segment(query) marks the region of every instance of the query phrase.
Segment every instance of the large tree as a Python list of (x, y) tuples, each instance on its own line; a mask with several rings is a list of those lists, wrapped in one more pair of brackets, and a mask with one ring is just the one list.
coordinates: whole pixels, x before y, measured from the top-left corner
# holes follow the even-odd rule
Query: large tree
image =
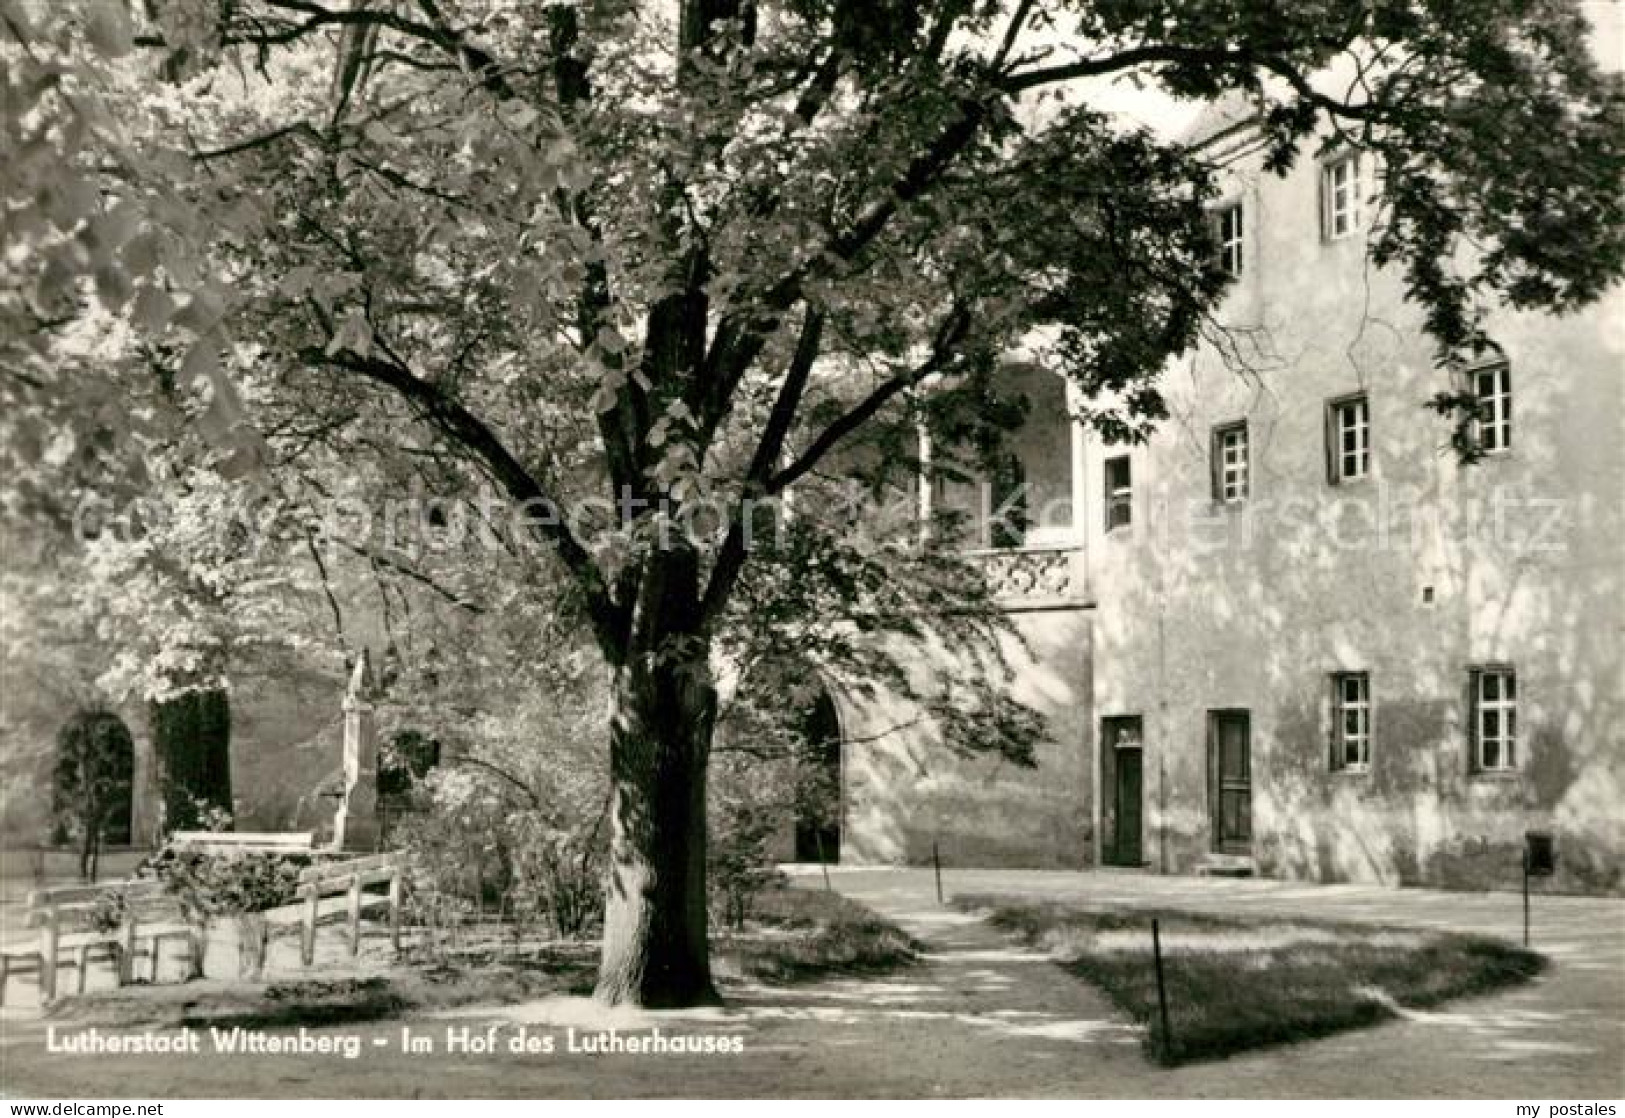
[[(548, 557), (511, 570), (561, 591), (559, 607), (589, 634), (613, 678), (607, 730), (614, 827), (599, 994), (608, 1000), (678, 1006), (713, 1000), (705, 925), (705, 789), (722, 659), (739, 652), (734, 634), (780, 620), (778, 641), (910, 678), (860, 654), (854, 629), (974, 642), (975, 583), (944, 560), (856, 532), (818, 490), (838, 474), (882, 487), (925, 427), (939, 472), (983, 461), (1013, 413), (994, 373), (1015, 344), (1076, 385), (1087, 417), (1108, 437), (1138, 437), (1163, 414), (1157, 373), (1200, 338), (1224, 289), (1205, 218), (1212, 168), (1162, 135), (1123, 127), (1092, 105), (1101, 83), (1124, 78), (1197, 100), (1236, 92), (1253, 102), (1276, 171), (1317, 143), (1346, 143), (1376, 155), (1384, 176), (1370, 254), (1402, 275), (1446, 363), (1489, 344), (1480, 316), (1494, 302), (1562, 311), (1593, 299), (1622, 272), (1622, 88), (1589, 60), (1584, 20), (1567, 0), (776, 0), (590, 0), (537, 6), (497, 0), (144, 0), (133, 13), (114, 0), (56, 7), (6, 0), (9, 159), (5, 323), (32, 338), (59, 328), (87, 292), (154, 338), (235, 472), (287, 460), (287, 442), (256, 437), (268, 429), (422, 463), (452, 492), (489, 485), (533, 515), (502, 543), (543, 542)], [(61, 380), (44, 343), (14, 351), (8, 390), (45, 424)], [(1034, 729), (988, 691), (944, 693), (930, 712), (952, 732), (972, 709), (1008, 716), (997, 748), (1021, 758)], [(781, 547), (753, 548), (751, 508), (796, 489)], [(904, 596), (889, 568), (913, 563), (923, 592)], [(684, 530), (697, 509), (712, 513), (717, 532)]]

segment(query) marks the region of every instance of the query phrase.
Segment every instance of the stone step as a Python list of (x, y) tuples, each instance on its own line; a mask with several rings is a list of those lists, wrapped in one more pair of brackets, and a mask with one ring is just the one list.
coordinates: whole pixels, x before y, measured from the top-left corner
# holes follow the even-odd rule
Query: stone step
[(1255, 861), (1250, 856), (1222, 855), (1215, 854), (1209, 856), (1195, 867), (1196, 876), (1244, 878), (1256, 876), (1257, 869)]

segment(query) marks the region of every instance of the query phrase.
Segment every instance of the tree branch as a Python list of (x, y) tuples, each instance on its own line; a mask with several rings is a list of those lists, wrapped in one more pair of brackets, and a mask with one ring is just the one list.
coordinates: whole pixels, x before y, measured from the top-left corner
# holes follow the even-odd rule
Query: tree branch
[(746, 524), (751, 502), (765, 491), (768, 480), (783, 451), (786, 439), (795, 419), (820, 348), (825, 317), (821, 310), (809, 306), (795, 352), (761, 438), (747, 470), (741, 499), (717, 554), (701, 605), (701, 614), (708, 624), (716, 619), (735, 585), (746, 558)]
[(333, 354), (312, 347), (299, 355), (309, 363), (337, 367), (389, 388), (420, 410), (428, 422), (454, 443), (471, 450), (520, 506), (537, 505), (551, 515), (527, 518), (539, 538), (552, 546), (583, 592), (597, 636), (607, 650), (618, 650), (624, 637), (624, 607), (616, 604), (594, 559), (565, 523), (562, 508), (482, 420), (431, 382), (420, 378), (400, 363), (343, 350)]
[(464, 754), (456, 754), (448, 759), (450, 763), (469, 766), (495, 776), (522, 792), (533, 809), (541, 809), (545, 806), (535, 791), (520, 778), (495, 764), (475, 756)]
[[(960, 101), (960, 115), (908, 167), (888, 192), (848, 229), (833, 236), (824, 247), (772, 285), (749, 315), (726, 316), (716, 329), (713, 342), (705, 358), (706, 378), (722, 401), (729, 399), (779, 323), (782, 315), (800, 299), (807, 281), (826, 273), (835, 264), (853, 261), (884, 229), (901, 206), (923, 195), (940, 177), (944, 169), (973, 141), (989, 111), (989, 102), (968, 97)], [(722, 407), (718, 406), (712, 422), (720, 422)]]
[(1003, 67), (1024, 28), (1033, 4), (1033, 0), (1020, 0), (1008, 24), (1002, 41), (990, 64), (991, 68), (996, 71)]
[(833, 421), (796, 460), (769, 480), (765, 489), (768, 494), (778, 493), (814, 468), (820, 460), (838, 444), (874, 417), (890, 400), (935, 373), (942, 371), (955, 357), (954, 349), (967, 333), (970, 325), (970, 312), (961, 304), (956, 304), (938, 331), (930, 356), (919, 365), (884, 382), (861, 402)]
[(308, 122), (300, 121), (270, 132), (215, 149), (194, 151), (193, 158), (201, 162), (205, 162), (268, 146), (290, 136), (302, 136), (321, 143), (321, 136)]
[[(1159, 44), (1132, 48), (1110, 55), (1009, 75), (999, 84), (1004, 93), (1017, 94), (1055, 83), (1114, 74), (1144, 66), (1172, 64), (1218, 67), (1242, 65), (1260, 68), (1286, 81), (1300, 97), (1333, 115), (1363, 121), (1374, 119), (1377, 114), (1373, 106), (1339, 100), (1315, 90), (1305, 75), (1293, 64), (1279, 55), (1242, 48), (1204, 48)], [(1340, 49), (1346, 49), (1353, 41), (1352, 37), (1340, 43)]]
[(332, 589), (326, 566), (315, 543), (313, 532), (307, 527), (305, 533), (305, 541), (310, 555), (318, 572), (323, 592), (333, 617), (336, 632), (345, 663), (349, 664), (349, 651), (341, 609)]
[(484, 606), (464, 599), (429, 576), (396, 560), (346, 540), (334, 538), (340, 545), (375, 564), (384, 566), (426, 587), (451, 604), (475, 615), (481, 615), (487, 612)]

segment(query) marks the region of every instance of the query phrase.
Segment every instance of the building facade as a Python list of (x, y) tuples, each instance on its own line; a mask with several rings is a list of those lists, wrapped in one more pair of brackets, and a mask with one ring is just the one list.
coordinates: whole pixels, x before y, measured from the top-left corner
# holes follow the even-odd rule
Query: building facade
[[(1516, 883), (1527, 831), (1555, 835), (1561, 888), (1618, 892), (1625, 852), (1625, 294), (1567, 318), (1498, 312), (1489, 325), (1504, 354), (1473, 367), (1443, 371), (1397, 276), (1366, 261), (1377, 173), (1354, 153), (1304, 159), (1284, 178), (1265, 173), (1250, 118), (1217, 105), (1199, 120), (1188, 140), (1223, 169), (1224, 193), (1213, 214), (1225, 266), (1235, 274), (1214, 339), (1180, 360), (1163, 377), (1171, 416), (1145, 446), (1104, 446), (1067, 419), (1064, 387), (1048, 374), (1014, 369), (1033, 408), (1014, 448), (1046, 512), (1018, 543), (979, 551), (1026, 646), (1011, 642), (1019, 695), (1048, 715), (1052, 732), (1033, 769), (942, 756), (922, 728), (847, 747), (843, 763), (843, 859), (860, 862), (928, 861), (934, 847), (948, 865), (1123, 866), (1162, 873), (1230, 871), (1298, 879), (1481, 887)], [(1465, 465), (1450, 444), (1453, 423), (1426, 407), (1433, 395), (1453, 388), (1479, 397), (1478, 461)], [(898, 712), (843, 703), (846, 738), (867, 739)]]

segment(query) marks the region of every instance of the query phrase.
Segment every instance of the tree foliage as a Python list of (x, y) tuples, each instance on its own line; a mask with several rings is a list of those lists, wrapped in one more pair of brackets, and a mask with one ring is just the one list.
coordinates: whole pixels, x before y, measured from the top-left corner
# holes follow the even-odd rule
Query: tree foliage
[[(603, 989), (607, 997), (683, 1001), (710, 996), (695, 896), (703, 897), (703, 791), (720, 669), (795, 643), (825, 670), (906, 690), (953, 746), (1030, 757), (1033, 716), (1002, 698), (1000, 620), (974, 568), (920, 544), (917, 530), (858, 531), (843, 492), (885, 493), (927, 430), (936, 471), (974, 470), (1013, 419), (998, 367), (1012, 349), (1075, 385), (1083, 416), (1108, 438), (1140, 438), (1163, 414), (1159, 372), (1209, 330), (1225, 287), (1205, 215), (1214, 180), (1203, 156), (1097, 109), (1099, 82), (1138, 80), (1185, 99), (1239, 94), (1257, 109), (1275, 171), (1325, 144), (1369, 152), (1383, 171), (1370, 257), (1400, 274), (1446, 364), (1492, 345), (1483, 316), (1494, 303), (1563, 312), (1596, 297), (1624, 267), (1622, 84), (1590, 61), (1579, 7), (1568, 0), (1178, 0), (834, 0), (515, 3), (510, 0), (187, 0), (49, 5), (5, 0), (7, 253), (0, 267), (7, 454), (18, 462), (17, 492), (37, 499), (39, 466), (101, 439), (149, 448), (201, 431), (212, 469), (324, 485), (354, 469), (463, 497), (487, 488), (536, 515), (489, 525), (495, 559), (474, 564), (495, 596), (549, 601), (554, 620), (589, 635), (610, 671), (614, 843)], [(954, 652), (962, 670), (920, 682), (903, 668), (921, 642)], [(753, 507), (794, 495), (776, 546), (752, 546)]]

